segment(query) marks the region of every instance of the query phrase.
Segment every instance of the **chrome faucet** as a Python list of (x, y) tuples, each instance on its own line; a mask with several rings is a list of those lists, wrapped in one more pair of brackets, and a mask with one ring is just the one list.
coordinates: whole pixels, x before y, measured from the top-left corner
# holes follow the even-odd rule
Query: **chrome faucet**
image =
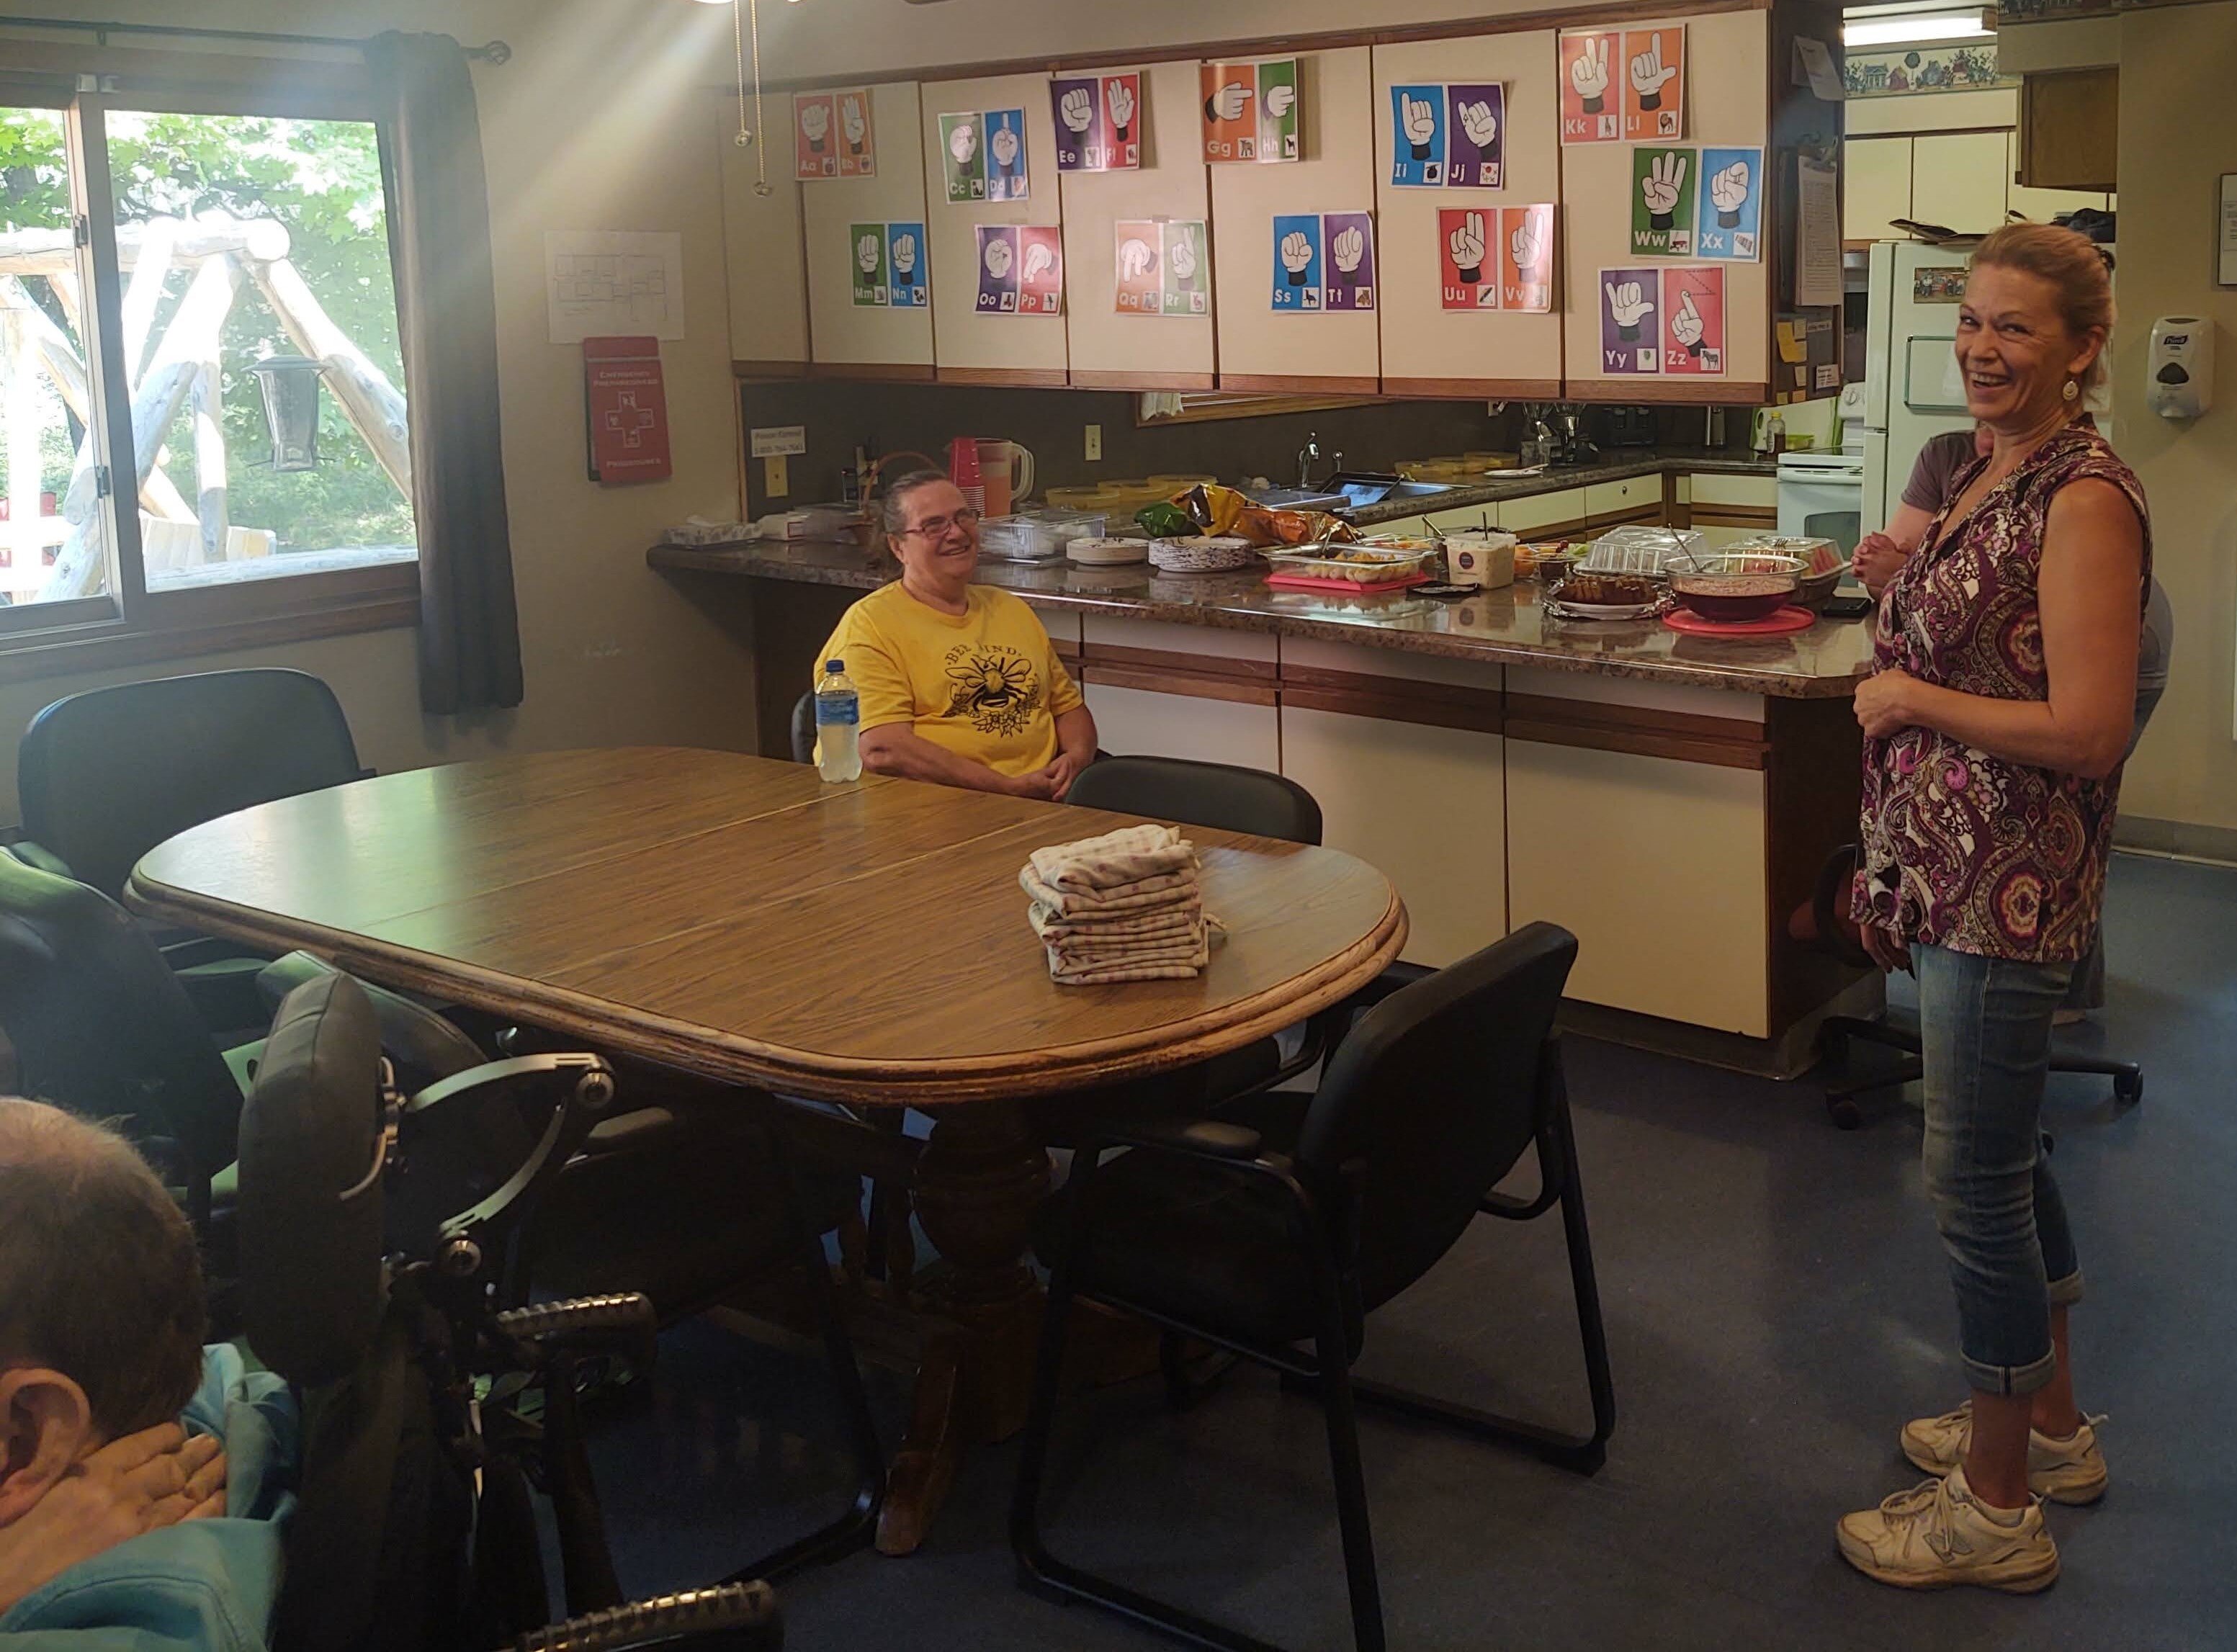
[[(1311, 478), (1311, 468), (1323, 457), (1317, 443), (1316, 432), (1309, 431), (1306, 445), (1297, 453), (1298, 469), (1297, 490), (1307, 492), (1314, 490), (1315, 485)], [(1330, 476), (1340, 472), (1343, 466), (1343, 456), (1340, 450), (1335, 453)]]

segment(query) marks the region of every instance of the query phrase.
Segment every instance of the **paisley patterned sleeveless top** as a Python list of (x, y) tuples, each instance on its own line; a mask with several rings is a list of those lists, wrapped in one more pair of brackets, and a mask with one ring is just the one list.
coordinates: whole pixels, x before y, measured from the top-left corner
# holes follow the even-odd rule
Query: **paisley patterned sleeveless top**
[[(2088, 951), (2097, 930), (2122, 773), (2097, 780), (2000, 759), (1924, 727), (1864, 741), (1861, 851), (1854, 915), (1917, 942), (1992, 958), (2047, 962), (2078, 960)], [(1976, 458), (1953, 476), (1950, 497), (1881, 599), (1875, 667), (1898, 667), (1921, 681), (1983, 697), (2044, 701), (2049, 689), (2042, 643), (2037, 582), (2048, 514), (2059, 488), (2085, 477), (2111, 482), (2130, 500), (2143, 528), (2143, 563), (2136, 604), (2140, 626), (2152, 576), (2149, 519), (2141, 485), (2086, 422), (2065, 429), (2036, 449), (1943, 543), (1950, 508), (1989, 461)]]

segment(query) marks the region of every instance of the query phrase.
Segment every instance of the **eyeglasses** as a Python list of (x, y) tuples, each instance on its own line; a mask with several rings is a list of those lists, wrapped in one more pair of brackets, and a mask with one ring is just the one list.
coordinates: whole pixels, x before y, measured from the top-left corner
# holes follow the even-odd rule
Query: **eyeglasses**
[(983, 518), (983, 511), (967, 507), (949, 517), (935, 517), (902, 530), (903, 535), (922, 535), (937, 539), (944, 537), (951, 528), (959, 528), (967, 531), (975, 527)]

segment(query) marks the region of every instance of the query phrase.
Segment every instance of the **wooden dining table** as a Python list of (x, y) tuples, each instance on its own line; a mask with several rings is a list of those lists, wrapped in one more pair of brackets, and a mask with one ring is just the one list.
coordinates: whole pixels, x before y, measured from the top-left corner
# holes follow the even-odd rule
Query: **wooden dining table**
[(379, 776), (250, 808), (188, 830), (144, 856), (126, 888), (128, 905), (174, 923), (274, 950), (304, 948), (369, 981), (430, 995), (701, 1077), (868, 1109), (921, 1109), (933, 1124), (914, 1170), (914, 1208), (940, 1262), (914, 1278), (908, 1306), (929, 1328), (918, 1342), (913, 1420), (892, 1464), (878, 1542), (889, 1553), (916, 1548), (966, 1451), (1021, 1427), (1042, 1295), (1027, 1260), (1031, 1219), (1052, 1178), (1027, 1102), (1151, 1074), (1235, 1050), (1348, 997), (1396, 958), (1406, 935), (1405, 909), (1385, 876), (1347, 854), (1194, 826), (1206, 905), (1227, 931), (1198, 978), (1082, 987), (1053, 984), (1016, 876), (1031, 851), (1127, 823), (1103, 813), (881, 777), (825, 785), (813, 767), (703, 748), (627, 747), (507, 756)]

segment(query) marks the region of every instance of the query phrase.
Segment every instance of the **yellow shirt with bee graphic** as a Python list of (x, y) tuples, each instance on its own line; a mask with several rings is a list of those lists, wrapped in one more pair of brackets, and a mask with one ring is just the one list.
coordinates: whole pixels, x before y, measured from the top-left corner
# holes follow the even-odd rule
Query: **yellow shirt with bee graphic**
[(819, 677), (826, 660), (841, 659), (860, 696), (860, 730), (907, 721), (920, 736), (960, 756), (1015, 777), (1046, 767), (1058, 754), (1054, 719), (1082, 704), (1082, 696), (1056, 656), (1053, 645), (1033, 611), (1016, 596), (978, 584), (968, 588), (967, 613), (952, 616), (918, 601), (897, 581), (856, 602), (846, 613), (815, 661)]

